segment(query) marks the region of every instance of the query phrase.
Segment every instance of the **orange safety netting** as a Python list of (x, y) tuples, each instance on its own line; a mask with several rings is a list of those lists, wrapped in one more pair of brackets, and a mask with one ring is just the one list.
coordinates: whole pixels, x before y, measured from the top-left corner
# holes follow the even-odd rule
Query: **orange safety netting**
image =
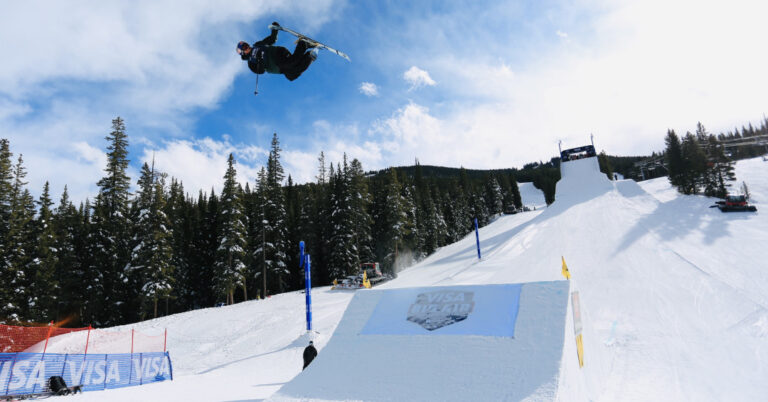
[(0, 353), (11, 353), (22, 352), (39, 343), (44, 342), (50, 338), (56, 336), (79, 331), (87, 330), (89, 327), (79, 328), (62, 328), (50, 326), (27, 327), (3, 325), (0, 324)]

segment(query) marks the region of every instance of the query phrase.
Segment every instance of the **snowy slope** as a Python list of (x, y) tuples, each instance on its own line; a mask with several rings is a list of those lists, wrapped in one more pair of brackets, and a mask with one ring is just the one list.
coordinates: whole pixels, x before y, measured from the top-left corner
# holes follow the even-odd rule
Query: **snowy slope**
[[(563, 163), (563, 179), (557, 184), (557, 201), (544, 210), (502, 217), (480, 231), (484, 260), (477, 261), (473, 235), (441, 249), (381, 288), (395, 289), (430, 286), (497, 284), (560, 280), (561, 255), (565, 258), (573, 276), (571, 288), (580, 292), (584, 336), (585, 368), (577, 368), (572, 322), (567, 320), (557, 399), (607, 401), (644, 400), (764, 400), (768, 392), (768, 266), (763, 249), (768, 242), (768, 176), (768, 163), (758, 158), (737, 163), (736, 174), (740, 182), (746, 180), (759, 213), (724, 213), (708, 208), (715, 200), (675, 194), (661, 178), (640, 185), (631, 181), (610, 182), (598, 171), (595, 157)], [(204, 309), (136, 324), (134, 328), (150, 334), (169, 329), (169, 344), (176, 377), (172, 382), (79, 395), (80, 400), (257, 400), (269, 397), (301, 372), (301, 352), (308, 339), (303, 335), (304, 295), (296, 292), (228, 307)], [(321, 288), (313, 291), (316, 342), (321, 355), (353, 295)], [(479, 359), (464, 362), (469, 373), (486, 363)], [(470, 375), (462, 379), (468, 388), (483, 381)], [(345, 367), (335, 367), (331, 374), (343, 382)], [(434, 400), (450, 399), (434, 386)], [(519, 364), (536, 365), (528, 360)]]
[(538, 209), (546, 207), (546, 203), (545, 198), (543, 192), (535, 187), (530, 181), (526, 183), (518, 183), (518, 187), (521, 197), (522, 204), (532, 209), (534, 207)]

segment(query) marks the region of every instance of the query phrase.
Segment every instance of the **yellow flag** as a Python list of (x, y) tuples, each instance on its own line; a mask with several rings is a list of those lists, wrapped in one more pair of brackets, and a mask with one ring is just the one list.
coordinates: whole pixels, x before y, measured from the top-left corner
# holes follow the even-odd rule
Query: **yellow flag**
[(363, 276), (363, 286), (366, 288), (370, 289), (371, 287), (370, 281), (367, 278), (367, 273), (368, 272), (364, 271)]
[(565, 258), (561, 256), (562, 260), (562, 274), (566, 279), (570, 280), (570, 274), (568, 268), (564, 259)]

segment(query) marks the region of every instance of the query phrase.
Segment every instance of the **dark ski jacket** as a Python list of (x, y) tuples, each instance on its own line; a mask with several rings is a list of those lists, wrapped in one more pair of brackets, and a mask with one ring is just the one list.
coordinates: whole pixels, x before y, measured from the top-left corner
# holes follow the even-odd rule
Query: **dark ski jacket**
[(244, 55), (240, 57), (244, 60), (248, 60), (248, 66), (250, 70), (257, 74), (270, 73), (277, 74), (281, 74), (280, 69), (275, 62), (276, 57), (277, 47), (273, 46), (276, 41), (278, 30), (272, 30), (270, 35), (260, 41), (256, 42), (252, 45), (252, 50), (249, 56)]
[(313, 360), (317, 355), (317, 351), (315, 347), (312, 345), (308, 345), (305, 349), (303, 353), (303, 357), (304, 363), (303, 369), (305, 369)]

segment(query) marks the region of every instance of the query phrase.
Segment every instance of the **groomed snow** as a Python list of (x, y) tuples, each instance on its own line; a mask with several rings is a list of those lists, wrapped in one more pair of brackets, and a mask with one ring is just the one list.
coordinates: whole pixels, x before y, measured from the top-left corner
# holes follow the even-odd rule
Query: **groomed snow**
[[(578, 368), (569, 304), (556, 400), (566, 401), (725, 401), (765, 400), (768, 389), (768, 267), (764, 245), (768, 244), (768, 215), (763, 206), (768, 196), (768, 163), (759, 158), (739, 162), (736, 167), (737, 185), (746, 180), (758, 213), (722, 213), (710, 206), (714, 199), (676, 194), (661, 178), (640, 184), (629, 181), (610, 182), (598, 171), (595, 157), (564, 163), (563, 179), (557, 184), (557, 201), (546, 209), (502, 217), (480, 230), (484, 260), (477, 261), (474, 234), (441, 249), (420, 263), (400, 273), (400, 278), (380, 287), (384, 289), (436, 286), (497, 284), (561, 280), (561, 256), (565, 258), (572, 275), (571, 288), (580, 292), (586, 366)], [(173, 382), (83, 394), (78, 400), (132, 401), (137, 400), (239, 401), (268, 399), (301, 372), (301, 353), (309, 338), (304, 333), (304, 295), (296, 292), (227, 307), (198, 310), (128, 326), (146, 333), (160, 333), (167, 327), (175, 377)], [(354, 294), (321, 288), (313, 290), (315, 337), (321, 359), (328, 359), (325, 348)], [(487, 395), (479, 375), (487, 363), (481, 358), (465, 360), (462, 383), (476, 392), (476, 401)], [(421, 396), (423, 387), (434, 392), (428, 400), (450, 399), (437, 384), (423, 383), (409, 395)], [(359, 356), (373, 366), (397, 368), (374, 351), (371, 356)], [(324, 366), (328, 377), (344, 382), (348, 368)], [(519, 361), (520, 366), (536, 370), (537, 361)], [(369, 399), (364, 393), (354, 399)]]

